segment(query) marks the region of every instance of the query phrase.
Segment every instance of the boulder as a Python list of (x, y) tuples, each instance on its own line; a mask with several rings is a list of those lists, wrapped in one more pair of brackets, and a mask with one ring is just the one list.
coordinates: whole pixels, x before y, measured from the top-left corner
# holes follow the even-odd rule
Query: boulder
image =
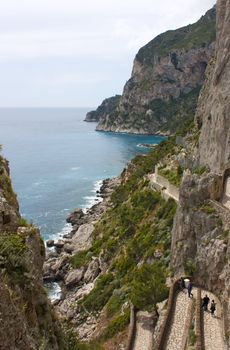
[(67, 223), (71, 223), (73, 225), (77, 224), (80, 218), (81, 219), (84, 215), (84, 214), (82, 210), (83, 209), (78, 208), (76, 209), (71, 213), (70, 214), (67, 218), (67, 220), (66, 218)]
[(49, 247), (53, 247), (54, 245), (54, 240), (49, 240), (47, 241), (46, 242), (46, 246)]
[(100, 271), (100, 266), (98, 258), (97, 258), (92, 261), (91, 262), (88, 267), (86, 273), (85, 271), (84, 280), (87, 283), (91, 282), (97, 277), (101, 270)]
[(81, 269), (76, 269), (69, 272), (67, 276), (65, 278), (64, 282), (67, 288), (69, 288), (69, 289), (77, 285), (82, 279), (84, 272), (84, 268), (79, 268)]

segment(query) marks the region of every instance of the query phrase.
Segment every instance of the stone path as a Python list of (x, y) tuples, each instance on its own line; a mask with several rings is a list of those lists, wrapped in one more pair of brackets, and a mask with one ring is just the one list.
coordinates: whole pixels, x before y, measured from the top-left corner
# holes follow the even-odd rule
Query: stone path
[(174, 199), (177, 203), (179, 200), (179, 193), (178, 191), (178, 195), (171, 193), (167, 186), (162, 184), (158, 181), (155, 173), (151, 173), (153, 174), (149, 174), (148, 177), (153, 188), (154, 188), (159, 191), (161, 191), (162, 196), (166, 199), (170, 198), (169, 197)]
[[(186, 333), (187, 325), (189, 321), (190, 310), (192, 305), (192, 298), (189, 298), (187, 292), (179, 292), (175, 301), (176, 302), (175, 307), (174, 313), (170, 330), (169, 331), (168, 339), (166, 345), (165, 349), (168, 350), (182, 350), (183, 348), (184, 338)], [(192, 291), (194, 295), (196, 293), (195, 289)]]
[(201, 296), (202, 298), (207, 294), (210, 299), (211, 304), (211, 300), (215, 300), (217, 304), (216, 309), (215, 316), (213, 317), (210, 312), (204, 312), (203, 314), (204, 326), (204, 342), (205, 350), (225, 350), (227, 349), (225, 345), (222, 324), (222, 315), (221, 306), (219, 301), (216, 297), (216, 296), (209, 292), (203, 291), (202, 290)]
[(133, 350), (152, 350), (153, 336), (153, 319), (152, 314), (149, 313), (145, 311), (139, 311), (136, 316), (136, 332)]

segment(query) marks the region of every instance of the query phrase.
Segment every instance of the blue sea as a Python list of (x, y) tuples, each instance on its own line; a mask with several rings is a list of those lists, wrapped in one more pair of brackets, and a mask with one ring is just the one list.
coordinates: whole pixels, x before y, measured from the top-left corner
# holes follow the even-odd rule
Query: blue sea
[(68, 214), (75, 208), (79, 207), (85, 209), (96, 203), (96, 192), (99, 188), (102, 180), (109, 177), (117, 176), (132, 157), (138, 153), (148, 152), (148, 149), (137, 147), (142, 143), (159, 143), (163, 138), (159, 136), (146, 136), (95, 132), (96, 123), (87, 123), (83, 121), (86, 113), (91, 108), (40, 108), (36, 109), (29, 108), (25, 109), (0, 109), (0, 142), (3, 146), (3, 155), (9, 160), (14, 189), (18, 196), (22, 216), (40, 227), (43, 239), (55, 239), (70, 229), (65, 220)]

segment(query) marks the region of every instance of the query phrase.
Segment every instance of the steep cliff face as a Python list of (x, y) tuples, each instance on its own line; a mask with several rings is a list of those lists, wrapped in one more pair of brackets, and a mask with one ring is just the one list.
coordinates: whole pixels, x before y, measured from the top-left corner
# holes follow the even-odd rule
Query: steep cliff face
[(215, 36), (215, 8), (212, 8), (195, 24), (162, 34), (140, 49), (135, 59), (131, 78), (126, 84), (118, 106), (114, 112), (101, 118), (96, 130), (149, 134), (153, 134), (160, 131), (167, 132), (173, 132), (184, 123), (193, 118), (195, 111), (199, 90), (204, 81), (206, 67), (209, 60), (213, 53)]
[(12, 189), (10, 177), (9, 170), (8, 162), (0, 156), (0, 231), (15, 231), (18, 225), (20, 215), (19, 214), (19, 208), (16, 196)]
[(115, 95), (115, 96), (105, 99), (101, 104), (95, 111), (91, 111), (87, 113), (85, 120), (85, 121), (90, 122), (97, 122), (101, 119), (106, 119), (109, 115), (113, 114), (117, 107), (119, 103), (121, 96), (119, 95)]
[[(42, 271), (45, 254), (44, 244), (41, 239), (38, 229), (30, 225), (26, 225), (24, 221), (20, 218), (18, 202), (12, 188), (9, 173), (8, 162), (0, 156), (0, 300), (0, 321), (1, 325), (0, 330), (0, 348), (12, 350), (39, 349), (65, 349), (58, 335), (58, 326), (53, 313), (43, 286)], [(19, 227), (23, 223), (27, 227)]]
[(212, 171), (217, 172), (222, 171), (230, 166), (230, 93), (229, 89), (230, 77), (230, 6), (229, 1), (218, 1), (217, 13), (218, 17), (217, 22), (217, 36), (215, 61), (212, 63), (214, 68), (210, 71), (209, 78), (205, 86), (199, 99), (197, 114), (197, 119), (199, 124), (202, 124), (201, 135), (199, 145), (199, 154), (200, 162), (209, 166)]
[(193, 174), (188, 170), (184, 173), (183, 180), (180, 190), (180, 199), (174, 223), (172, 245), (171, 265), (176, 274), (185, 273), (193, 274), (195, 281), (206, 289), (218, 294), (224, 306), (227, 320), (230, 307), (230, 302), (229, 298), (230, 288), (229, 270), (230, 264), (230, 210), (221, 203), (227, 174), (225, 170), (229, 168), (229, 122), (230, 100), (229, 86), (230, 82), (229, 68), (230, 0), (218, 0), (217, 5), (217, 39), (215, 56), (208, 69), (208, 76), (199, 98), (196, 118), (197, 128), (201, 128), (199, 141), (198, 148), (193, 155), (197, 162), (199, 175)]

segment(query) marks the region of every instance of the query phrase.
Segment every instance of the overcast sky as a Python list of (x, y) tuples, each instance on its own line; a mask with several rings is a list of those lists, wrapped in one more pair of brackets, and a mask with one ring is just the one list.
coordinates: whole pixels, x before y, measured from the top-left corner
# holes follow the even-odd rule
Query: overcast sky
[(210, 8), (214, 5), (215, 0), (90, 0), (0, 0), (0, 106), (8, 106), (12, 107), (23, 106), (96, 106), (105, 98), (121, 92), (126, 81), (130, 76), (134, 57), (139, 48), (164, 31), (177, 28), (194, 22)]

